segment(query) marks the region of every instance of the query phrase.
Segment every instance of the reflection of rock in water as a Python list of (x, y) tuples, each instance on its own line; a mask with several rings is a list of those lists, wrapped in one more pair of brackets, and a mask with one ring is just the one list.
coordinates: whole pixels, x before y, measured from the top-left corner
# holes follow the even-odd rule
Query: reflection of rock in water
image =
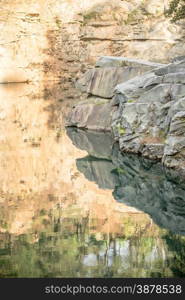
[(77, 159), (77, 167), (80, 172), (83, 173), (88, 180), (96, 182), (100, 188), (105, 189), (114, 189), (116, 185), (119, 180), (117, 174), (113, 173), (114, 168), (115, 168), (111, 160), (113, 140), (110, 133), (96, 133), (98, 132), (80, 130), (75, 128), (67, 128), (67, 133), (75, 145), (79, 148), (86, 151), (91, 155), (81, 159)]
[(92, 156), (88, 156), (86, 157), (81, 159), (77, 159), (77, 167), (79, 171), (83, 173), (88, 180), (96, 182), (100, 188), (105, 189), (114, 189), (116, 185), (119, 181), (118, 175), (114, 173), (113, 172), (114, 168), (115, 168), (112, 162), (108, 160), (99, 159), (91, 157)]
[(155, 164), (145, 159), (132, 155), (123, 155), (115, 149), (113, 152), (113, 163), (119, 170), (119, 177), (120, 185), (113, 192), (115, 199), (119, 201), (135, 207), (149, 214), (158, 225), (180, 234), (185, 234), (185, 185), (177, 183), (174, 180), (172, 183), (172, 179), (175, 174), (171, 174), (170, 179), (165, 173), (165, 171), (160, 163)]
[[(105, 142), (104, 144), (103, 136), (96, 133), (94, 140), (92, 135), (83, 131), (83, 134), (79, 134), (79, 130), (73, 134), (73, 129), (70, 129), (70, 136), (75, 144), (77, 146), (88, 151), (89, 154), (99, 158), (88, 157), (77, 160), (77, 166), (80, 172), (84, 174), (86, 178), (97, 183), (100, 188), (114, 189), (113, 195), (117, 201), (122, 202), (130, 206), (132, 206), (149, 214), (158, 225), (179, 234), (185, 235), (185, 185), (182, 180), (180, 181), (176, 174), (169, 170), (164, 169), (161, 164), (133, 155), (121, 154), (116, 146), (113, 147), (113, 152), (111, 146), (109, 143), (110, 149)], [(112, 161), (103, 159), (99, 159), (109, 148), (109, 153), (112, 153)], [(87, 135), (89, 134), (91, 138)]]
[(71, 127), (68, 127), (66, 130), (68, 135), (72, 141), (75, 146), (83, 150), (86, 150), (89, 154), (90, 155), (97, 158), (108, 159), (112, 160), (111, 159), (112, 151), (113, 139), (110, 133), (106, 132), (106, 133), (102, 132), (88, 131), (86, 131)]

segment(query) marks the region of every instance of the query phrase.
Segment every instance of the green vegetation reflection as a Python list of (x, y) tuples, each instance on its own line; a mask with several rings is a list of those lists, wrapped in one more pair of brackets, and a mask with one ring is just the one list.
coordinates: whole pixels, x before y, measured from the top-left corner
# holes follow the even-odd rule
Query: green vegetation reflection
[(177, 235), (171, 234), (169, 231), (160, 229), (154, 223), (151, 228), (147, 218), (142, 228), (130, 217), (123, 219), (123, 233), (108, 233), (98, 232), (98, 222), (96, 219), (90, 220), (89, 216), (81, 218), (66, 218), (62, 219), (58, 218), (59, 210), (53, 210), (50, 216), (44, 231), (20, 235), (18, 236), (12, 235), (7, 232), (0, 235), (0, 277), (172, 277), (177, 276), (182, 278), (185, 274), (185, 238)]

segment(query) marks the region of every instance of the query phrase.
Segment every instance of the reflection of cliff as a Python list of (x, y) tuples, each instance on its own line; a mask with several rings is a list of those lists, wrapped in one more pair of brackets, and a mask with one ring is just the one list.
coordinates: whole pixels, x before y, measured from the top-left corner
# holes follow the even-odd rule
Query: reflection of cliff
[[(99, 162), (102, 157), (106, 165), (100, 166), (99, 172), (102, 172), (102, 185), (109, 187), (115, 177), (112, 189), (117, 182), (118, 175), (109, 173), (113, 165), (110, 159), (112, 150), (111, 145), (111, 137), (93, 134), (85, 136), (83, 131), (78, 137), (72, 133), (77, 145), (81, 142), (81, 151), (73, 146), (71, 140), (66, 136), (63, 126), (63, 119), (68, 109), (68, 99), (61, 100), (60, 86), (56, 90), (44, 84), (34, 85), (6, 85), (0, 87), (0, 123), (1, 139), (0, 154), (1, 158), (0, 171), (1, 186), (0, 195), (0, 277), (23, 276), (27, 277), (48, 276), (85, 276), (89, 274), (93, 276), (139, 276), (142, 265), (146, 268), (143, 272), (144, 276), (151, 276), (148, 266), (152, 264), (152, 272), (156, 273), (158, 257), (165, 270), (163, 274), (171, 276), (171, 272), (165, 262), (168, 252), (160, 236), (162, 231), (154, 224), (147, 215), (123, 204), (116, 202), (112, 195), (112, 191), (99, 189), (95, 183), (88, 180), (77, 169), (75, 160), (85, 156), (84, 145), (88, 144), (88, 150), (99, 157)], [(52, 104), (61, 103), (61, 113), (56, 115), (52, 108)], [(157, 247), (157, 261), (153, 254), (156, 250), (154, 244), (155, 239), (159, 241)], [(107, 169), (106, 182), (104, 171), (108, 162), (111, 167)], [(148, 254), (143, 262), (143, 253)], [(133, 274), (133, 265), (137, 266)], [(96, 146), (92, 146), (95, 138)], [(101, 145), (102, 140), (106, 149)], [(96, 174), (97, 180), (100, 174)], [(165, 251), (166, 256), (162, 257)], [(93, 168), (97, 168), (96, 163)], [(121, 263), (122, 268), (118, 268)]]
[[(103, 209), (105, 224), (109, 223), (109, 215), (115, 215), (114, 219), (116, 224), (122, 212), (118, 212), (123, 205), (116, 203), (112, 196), (110, 191), (101, 191), (94, 183), (87, 181), (81, 173), (76, 169), (75, 159), (85, 156), (85, 152), (74, 147), (64, 131), (63, 120), (69, 108), (68, 99), (64, 98), (61, 102), (61, 93), (62, 87), (57, 85), (55, 89), (48, 84), (46, 89), (44, 84), (7, 84), (0, 86), (0, 155), (1, 162), (0, 167), (0, 179), (1, 183), (0, 194), (0, 232), (7, 232), (18, 235), (27, 232), (31, 230), (35, 219), (41, 210), (48, 211), (61, 203), (66, 208), (72, 205), (80, 210), (82, 215), (86, 215), (89, 211), (95, 215)], [(53, 110), (53, 105), (60, 105), (60, 110)]]
[(175, 277), (185, 277), (185, 240), (178, 236), (173, 237), (169, 234), (168, 233), (165, 237), (166, 243), (170, 251), (173, 253), (174, 257), (174, 263), (171, 268), (172, 271)]
[[(178, 239), (182, 246), (177, 249), (169, 250), (165, 241), (167, 233), (171, 242), (176, 241), (176, 237), (161, 230), (156, 226), (152, 225), (146, 217), (140, 219), (125, 216), (122, 220), (122, 227), (118, 228), (116, 232), (106, 232), (102, 231), (104, 223), (97, 219), (92, 219), (88, 216), (82, 218), (78, 215), (71, 217), (61, 209), (58, 208), (45, 215), (46, 212), (42, 211), (35, 221), (38, 225), (42, 225), (42, 231), (37, 232), (34, 228), (32, 232), (22, 235), (16, 237), (7, 233), (0, 235), (1, 249), (0, 265), (1, 263), (0, 277), (87, 277), (107, 277), (172, 277), (176, 275), (184, 276), (183, 262), (184, 256), (183, 246), (185, 241), (182, 237)], [(178, 257), (178, 261), (173, 260)]]
[(87, 151), (89, 155), (93, 156), (94, 157), (109, 160), (111, 160), (112, 150), (112, 146), (113, 140), (111, 134), (106, 132), (87, 131), (79, 130), (75, 128), (68, 127), (66, 130), (68, 135), (76, 147)]
[[(103, 159), (98, 160), (91, 156), (83, 158), (77, 160), (77, 167), (88, 179), (96, 182), (100, 186), (105, 188), (114, 189), (113, 194), (116, 200), (143, 211), (149, 214), (156, 223), (160, 226), (169, 229), (173, 232), (185, 235), (185, 231), (184, 227), (185, 221), (185, 187), (184, 183), (178, 183), (177, 176), (168, 170), (167, 174), (160, 164), (149, 161), (149, 160), (126, 154), (122, 155), (118, 150), (116, 145), (113, 147), (111, 160), (107, 161)], [(78, 134), (79, 140), (75, 139), (75, 144), (86, 151), (93, 148), (88, 144), (93, 142), (93, 135), (89, 139), (90, 133), (89, 131), (87, 138), (84, 138), (85, 132)], [(73, 139), (75, 135), (68, 131), (69, 136)], [(100, 157), (97, 148), (97, 153), (94, 151), (95, 156)], [(109, 144), (109, 151), (111, 151), (111, 144)], [(103, 185), (104, 180), (106, 180), (106, 185)]]
[(120, 184), (115, 190), (113, 194), (115, 199), (128, 205), (133, 206), (149, 214), (158, 225), (171, 230), (173, 232), (185, 235), (185, 230), (184, 226), (185, 222), (185, 185), (174, 181), (177, 175), (172, 173), (170, 177), (166, 176), (165, 171), (160, 164), (153, 164), (149, 161), (141, 159), (138, 159), (138, 157), (126, 155), (120, 155), (118, 151), (115, 151), (113, 155), (113, 162), (118, 169)]
[[(62, 126), (64, 117), (68, 109), (68, 99), (61, 102), (61, 114), (54, 114), (51, 104), (56, 104), (61, 99), (60, 88), (50, 90), (48, 85), (46, 90), (45, 85), (30, 85), (9, 85), (1, 86), (0, 117), (1, 142), (0, 151), (1, 158), (0, 171), (1, 186), (0, 197), (0, 277), (8, 277), (21, 276), (25, 277), (54, 276), (68, 277), (93, 276), (139, 276), (173, 276), (171, 269), (174, 254), (168, 251), (162, 235), (167, 233), (152, 222), (149, 216), (135, 209), (118, 202), (112, 197), (112, 191), (99, 189), (93, 181), (100, 179), (99, 175), (101, 171), (101, 180), (100, 184), (112, 189), (119, 184), (119, 172), (112, 174), (114, 166), (111, 160), (112, 154), (112, 144), (110, 135), (105, 136), (78, 131), (70, 131), (76, 146), (80, 146), (81, 150), (73, 146), (71, 141), (66, 135)], [(85, 167), (82, 157), (87, 156), (87, 151), (97, 157), (96, 161), (100, 162), (100, 168), (90, 182), (85, 176), (77, 170), (75, 159)], [(90, 173), (98, 168), (96, 164), (91, 166)], [(107, 161), (110, 168), (106, 169)], [(182, 267), (180, 262), (178, 268)]]
[(77, 159), (77, 163), (76, 163), (78, 170), (84, 174), (87, 179), (91, 181), (95, 181), (101, 189), (114, 189), (119, 179), (117, 175), (113, 173), (114, 167), (113, 163), (112, 162), (108, 160), (98, 159), (91, 157), (84, 157), (86, 158)]
[(86, 178), (91, 181), (95, 181), (101, 189), (114, 189), (118, 181), (118, 176), (112, 172), (115, 167), (111, 161), (112, 145), (112, 139), (111, 134), (107, 133), (98, 133), (91, 131), (86, 131), (78, 130), (74, 128), (67, 128), (67, 132), (69, 136), (72, 140), (75, 145), (81, 149), (87, 151), (92, 156), (79, 159), (78, 158), (76, 162), (78, 170), (85, 175)]

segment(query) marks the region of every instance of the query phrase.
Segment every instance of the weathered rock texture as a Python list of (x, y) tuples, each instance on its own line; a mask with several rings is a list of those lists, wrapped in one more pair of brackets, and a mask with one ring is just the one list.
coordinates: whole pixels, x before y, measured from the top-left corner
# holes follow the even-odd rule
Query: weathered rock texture
[(164, 10), (168, 4), (168, 0), (131, 0), (127, 1), (117, 0), (55, 0), (31, 0), (27, 1), (23, 0), (4, 0), (1, 6), (0, 11), (1, 43), (0, 41), (0, 82), (50, 80), (72, 80), (79, 77), (81, 73), (94, 64), (98, 57), (102, 55), (126, 56), (163, 62), (168, 62), (172, 56), (184, 54), (184, 23), (172, 24), (164, 16)]
[[(107, 99), (91, 97), (73, 107), (73, 109), (69, 117), (67, 125), (96, 130), (101, 131), (109, 131), (111, 127), (115, 140), (119, 142), (120, 151), (140, 154), (145, 157), (162, 161), (164, 165), (174, 168), (179, 168), (185, 174), (185, 99), (185, 59), (184, 57), (173, 60), (175, 62), (165, 65), (161, 65), (149, 62), (127, 60), (129, 64), (134, 63), (129, 67), (130, 72), (128, 72), (128, 66), (118, 67), (114, 68), (122, 71), (122, 79), (123, 83), (119, 84), (115, 87), (113, 100)], [(109, 89), (106, 95), (106, 91), (109, 81), (109, 76), (104, 76), (101, 81), (98, 77), (90, 76), (90, 80), (86, 73), (80, 82), (86, 79), (91, 89), (86, 86), (86, 92), (96, 95), (99, 85), (100, 87), (99, 97), (105, 89), (104, 95), (110, 98), (111, 94)], [(103, 60), (102, 69), (100, 66), (97, 70), (103, 72), (108, 69), (112, 70), (108, 63), (110, 59), (110, 65), (114, 65), (114, 57), (105, 57), (96, 63), (100, 65)], [(115, 65), (123, 60), (126, 65), (127, 58), (115, 58)], [(129, 79), (134, 72), (140, 74), (131, 79)], [(113, 89), (114, 84), (108, 86)], [(146, 66), (151, 71), (146, 71)], [(94, 68), (93, 72), (97, 71)]]
[(122, 82), (132, 78), (145, 72), (151, 70), (155, 68), (164, 66), (164, 65), (156, 63), (149, 62), (142, 60), (131, 59), (122, 57), (109, 57), (103, 56), (96, 62), (96, 68), (91, 69), (86, 72), (76, 83), (76, 87), (88, 94), (105, 98), (112, 98), (114, 93), (114, 89), (116, 85)]
[(91, 97), (85, 101), (79, 103), (74, 106), (67, 119), (66, 125), (69, 126), (75, 126), (80, 128), (84, 128), (92, 130), (103, 131), (110, 131), (111, 129), (111, 114), (112, 108), (110, 103), (111, 102), (106, 99), (96, 98)]
[(161, 159), (166, 166), (173, 167), (179, 167), (185, 170), (185, 141), (184, 136), (185, 104), (185, 61), (183, 60), (163, 67), (136, 77), (121, 84), (116, 87), (116, 94), (112, 102), (118, 107), (113, 114), (112, 123), (113, 132), (119, 143), (121, 151), (139, 153), (147, 157), (154, 159)]
[(129, 80), (129, 79), (142, 74), (149, 70), (161, 67), (165, 67), (165, 65), (161, 64), (132, 59), (111, 57), (101, 57), (96, 64), (98, 68), (93, 68), (88, 71), (77, 81), (76, 85), (81, 91), (86, 93), (89, 97), (84, 101), (74, 105), (70, 115), (66, 124), (68, 126), (76, 126), (81, 128), (85, 128), (93, 130), (104, 131), (110, 131), (111, 127), (112, 115), (112, 105), (110, 104), (110, 100), (113, 96), (116, 85), (121, 82)]

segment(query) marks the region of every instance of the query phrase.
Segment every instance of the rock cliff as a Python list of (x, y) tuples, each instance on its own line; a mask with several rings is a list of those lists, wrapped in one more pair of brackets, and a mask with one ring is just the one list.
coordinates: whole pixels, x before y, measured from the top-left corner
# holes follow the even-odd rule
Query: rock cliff
[(89, 100), (74, 105), (70, 115), (67, 121), (66, 125), (73, 126), (95, 130), (101, 131), (110, 131), (111, 127), (111, 123), (112, 105), (110, 104), (110, 100), (113, 96), (116, 85), (121, 82), (126, 81), (140, 74), (140, 75), (154, 68), (165, 66), (164, 65), (157, 63), (148, 62), (141, 60), (112, 57), (101, 57), (97, 62), (95, 68), (89, 70), (77, 81), (76, 86), (83, 92), (91, 96), (86, 99)]
[(168, 65), (165, 67), (155, 69), (151, 72), (148, 72), (143, 75), (127, 81), (117, 86), (115, 90), (115, 97), (113, 101), (118, 108), (113, 115), (112, 124), (113, 131), (119, 142), (121, 151), (143, 154), (141, 155), (154, 159), (161, 159), (166, 166), (171, 167), (180, 167), (183, 171), (185, 170), (184, 157), (185, 142), (184, 137), (185, 97), (185, 82), (184, 78), (185, 72), (185, 59)]
[[(164, 65), (138, 60), (122, 58), (102, 57), (97, 63), (98, 69), (91, 70), (92, 74), (90, 77), (88, 71), (77, 85), (82, 89), (85, 87), (87, 93), (92, 94), (85, 102), (76, 105), (70, 114), (67, 125), (97, 130), (110, 131), (111, 127), (115, 140), (119, 142), (120, 151), (140, 154), (145, 157), (156, 160), (161, 160), (164, 165), (173, 168), (179, 168), (185, 175), (185, 142), (184, 133), (185, 111), (185, 57), (180, 57), (176, 59), (172, 63)], [(122, 75), (118, 81), (122, 78), (123, 82), (116, 85), (116, 80), (110, 83), (111, 73), (117, 72)], [(112, 71), (112, 65), (115, 60), (115, 65), (119, 62), (125, 65), (116, 67)], [(92, 104), (92, 95), (96, 96), (99, 90), (98, 98)], [(107, 95), (107, 99), (99, 98), (103, 95)], [(102, 72), (104, 76), (94, 75)], [(112, 96), (114, 90), (114, 95), (112, 100), (108, 99)], [(118, 78), (114, 74), (114, 79)], [(107, 106), (110, 110), (105, 110)], [(107, 84), (109, 87), (107, 91)]]
[(164, 11), (168, 4), (169, 0), (131, 0), (127, 1), (117, 0), (58, 0), (54, 1), (50, 0), (4, 0), (0, 9), (1, 31), (0, 56), (0, 82), (15, 82), (49, 80), (70, 81), (80, 76), (88, 67), (93, 65), (101, 55), (125, 56), (161, 62), (169, 62), (171, 56), (182, 55), (185, 49), (184, 42), (184, 23), (172, 24), (164, 16)]
[[(81, 90), (93, 95), (85, 103), (85, 112), (81, 115), (82, 109), (73, 110), (71, 125), (109, 131), (112, 117), (113, 117), (113, 130), (120, 144), (121, 149), (127, 151), (133, 150), (147, 156), (162, 159), (165, 164), (174, 167), (182, 161), (184, 145), (183, 130), (177, 129), (183, 125), (183, 96), (184, 90), (183, 71), (183, 63), (179, 66), (177, 61), (168, 67), (166, 73), (164, 63), (169, 64), (171, 57), (184, 54), (184, 40), (185, 26), (183, 21), (173, 24), (164, 17), (164, 12), (168, 5), (169, 0), (135, 0), (127, 1), (117, 0), (113, 1), (107, 0), (58, 0), (54, 1), (50, 0), (32, 0), (28, 1), (20, 0), (5, 0), (0, 8), (1, 28), (0, 61), (0, 83), (10, 82), (41, 81), (52, 81), (67, 82), (65, 88), (70, 94), (70, 83), (79, 78), (78, 84)], [(136, 103), (132, 102), (136, 95), (127, 94), (127, 84), (134, 86), (136, 94), (139, 92)], [(122, 59), (112, 60), (111, 56), (122, 57), (133, 57), (131, 61)], [(135, 77), (147, 73), (140, 78), (142, 86), (137, 86)], [(114, 99), (114, 103), (110, 103), (116, 85), (117, 86), (117, 95)], [(102, 54), (108, 56), (108, 62), (104, 59), (99, 59)], [(132, 113), (131, 125), (127, 123), (131, 111)], [(155, 62), (151, 63), (143, 62), (143, 58)], [(155, 67), (159, 69), (158, 73), (152, 72)], [(98, 60), (96, 68), (91, 67)], [(127, 96), (127, 103), (122, 100)], [(149, 81), (153, 83), (145, 83), (145, 79)], [(92, 115), (97, 115), (96, 121)], [(90, 67), (88, 73), (84, 72)], [(158, 97), (157, 104), (154, 100)], [(99, 124), (95, 123), (99, 118)], [(149, 125), (149, 131), (145, 130)], [(70, 98), (74, 98), (74, 94)]]

